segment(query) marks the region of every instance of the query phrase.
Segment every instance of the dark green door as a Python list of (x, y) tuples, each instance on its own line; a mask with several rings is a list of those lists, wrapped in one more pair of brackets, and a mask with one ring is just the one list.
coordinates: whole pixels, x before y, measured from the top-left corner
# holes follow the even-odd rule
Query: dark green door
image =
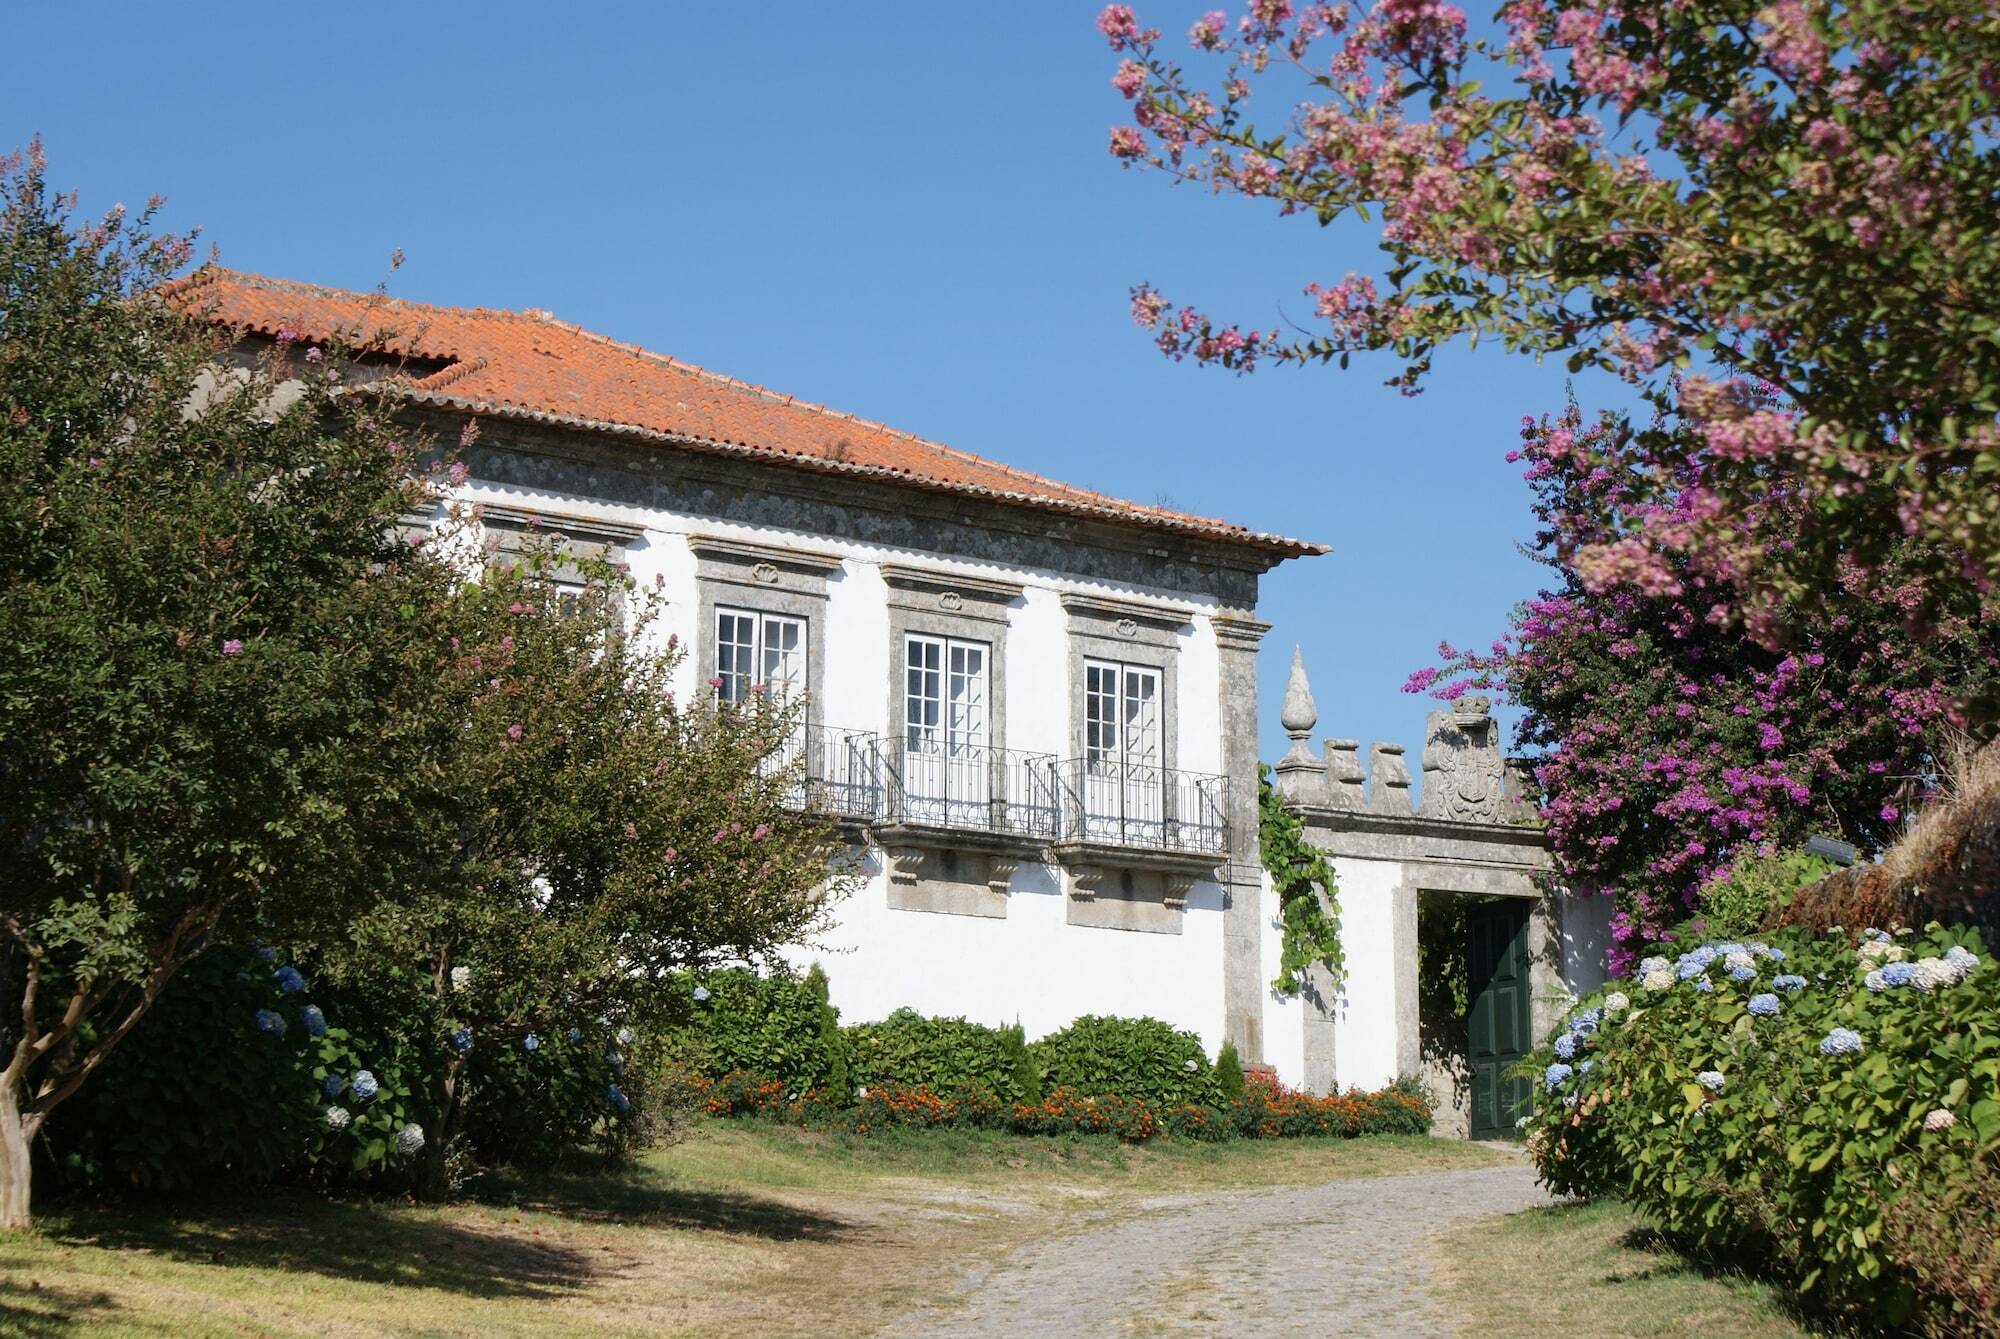
[(1529, 907), (1524, 900), (1500, 899), (1471, 908), (1467, 919), (1469, 928), (1468, 960), (1470, 969), (1469, 1060), (1472, 1072), (1470, 1134), (1474, 1139), (1513, 1138), (1516, 1118), (1528, 1110), (1532, 1092), (1528, 1078), (1507, 1078), (1505, 1072), (1521, 1060), (1532, 1046), (1527, 928)]

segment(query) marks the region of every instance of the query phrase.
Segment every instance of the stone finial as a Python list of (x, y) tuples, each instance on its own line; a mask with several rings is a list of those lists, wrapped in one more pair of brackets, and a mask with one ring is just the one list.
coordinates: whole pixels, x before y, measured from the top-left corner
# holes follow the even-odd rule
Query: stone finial
[(1301, 648), (1295, 644), (1281, 714), (1281, 724), (1296, 743), (1300, 746), (1317, 722), (1317, 711), (1303, 663)]
[(1366, 808), (1364, 791), (1365, 773), (1358, 754), (1360, 745), (1358, 740), (1329, 738), (1323, 742), (1329, 803), (1332, 808), (1358, 811)]
[(1490, 713), (1490, 698), (1468, 695), (1446, 710), (1429, 713), (1422, 762), (1424, 782), (1420, 812), (1427, 817), (1466, 822), (1495, 823), (1506, 821), (1506, 769), (1499, 750), (1497, 725)]
[(1378, 742), (1371, 745), (1369, 768), (1368, 807), (1370, 812), (1408, 818), (1415, 810), (1410, 792), (1411, 778), (1404, 758), (1405, 746)]
[(1286, 804), (1295, 807), (1321, 807), (1327, 802), (1327, 786), (1324, 766), (1311, 752), (1306, 740), (1317, 721), (1317, 712), (1299, 648), (1295, 646), (1280, 718), (1291, 740), (1287, 753), (1275, 766), (1275, 789)]

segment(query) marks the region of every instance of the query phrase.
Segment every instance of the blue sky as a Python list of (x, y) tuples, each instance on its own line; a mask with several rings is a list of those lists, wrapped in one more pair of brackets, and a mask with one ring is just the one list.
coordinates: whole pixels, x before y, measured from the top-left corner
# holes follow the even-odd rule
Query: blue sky
[[(198, 21), (172, 6), (27, 6), (10, 18), (10, 78), (0, 86), (0, 146), (44, 135), (55, 185), (80, 189), (86, 210), (165, 193), (170, 226), (198, 225), (230, 266), (361, 288), (385, 278), (392, 249), (408, 253), (391, 291), (421, 301), (549, 310), (569, 321), (1060, 479), (1334, 545), (1330, 556), (1285, 564), (1265, 579), (1260, 709), (1265, 757), (1285, 747), (1275, 718), (1292, 645), (1303, 646), (1322, 714), (1317, 733), (1420, 743), (1424, 704), (1397, 691), (1441, 639), (1484, 643), (1540, 575), (1514, 548), (1531, 531), (1526, 488), (1505, 459), (1521, 416), (1561, 406), (1564, 372), (1491, 350), (1448, 352), (1424, 395), (1408, 399), (1380, 384), (1395, 367), (1363, 358), (1350, 370), (1272, 368), (1247, 378), (1165, 361), (1128, 319), (1126, 289), (1136, 281), (1258, 327), (1311, 314), (1303, 284), (1378, 268), (1368, 228), (1331, 229), (1115, 167), (1103, 147), (1125, 104), (1106, 83), (1116, 61), (1092, 26), (1096, 4), (484, 5), (469, 9), (204, 4)], [(1205, 4), (1141, 5), (1141, 18), (1179, 32)], [(1578, 385), (1586, 406), (1624, 397), (1600, 379)]]

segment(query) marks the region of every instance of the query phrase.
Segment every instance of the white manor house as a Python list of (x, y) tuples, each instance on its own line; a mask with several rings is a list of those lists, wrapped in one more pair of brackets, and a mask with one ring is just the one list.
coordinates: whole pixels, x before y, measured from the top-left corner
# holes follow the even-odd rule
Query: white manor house
[[(843, 1018), (868, 1021), (903, 1006), (1047, 1033), (1086, 1013), (1156, 1016), (1318, 1091), (1426, 1072), (1446, 1102), (1442, 1128), (1502, 1133), (1520, 1096), (1499, 1074), (1548, 1025), (1565, 994), (1599, 982), (1606, 909), (1540, 889), (1545, 845), (1521, 809), (1484, 706), (1431, 714), (1420, 811), (1401, 747), (1307, 740), (1317, 714), (1297, 663), (1282, 718), (1295, 743), (1275, 768), (1278, 790), (1334, 860), (1349, 973), (1290, 998), (1271, 990), (1281, 947), (1277, 904), (1258, 857), (1256, 654), (1268, 626), (1256, 617), (1258, 577), (1284, 560), (1322, 555), (1325, 547), (1074, 488), (566, 325), (545, 313), (426, 306), (207, 267), (178, 287), (254, 351), (284, 330), (307, 342), (385, 329), (407, 409), (447, 440), (478, 420), (464, 496), (505, 539), (534, 525), (660, 582), (670, 602), (665, 627), (690, 647), (683, 690), (808, 692), (810, 719), (801, 739), (811, 791), (862, 850), (866, 885), (838, 906), (833, 931), (799, 960), (822, 963)], [(1420, 921), (1446, 907), (1473, 976), (1470, 1007), (1458, 1017), (1425, 1017), (1418, 984)]]

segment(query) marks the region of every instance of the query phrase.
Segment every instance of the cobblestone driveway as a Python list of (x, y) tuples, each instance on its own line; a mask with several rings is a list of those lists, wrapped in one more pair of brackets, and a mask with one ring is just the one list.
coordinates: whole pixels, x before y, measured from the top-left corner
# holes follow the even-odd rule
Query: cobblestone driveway
[(883, 1334), (993, 1337), (1170, 1335), (1286, 1336), (1308, 1334), (1450, 1335), (1454, 1329), (1429, 1301), (1423, 1242), (1440, 1227), (1464, 1217), (1507, 1213), (1546, 1201), (1525, 1161), (1505, 1167), (1334, 1181), (1312, 1186), (1145, 1201), (1130, 1218), (1105, 1226), (1033, 1242), (967, 1283), (963, 1304), (946, 1312), (913, 1314)]

